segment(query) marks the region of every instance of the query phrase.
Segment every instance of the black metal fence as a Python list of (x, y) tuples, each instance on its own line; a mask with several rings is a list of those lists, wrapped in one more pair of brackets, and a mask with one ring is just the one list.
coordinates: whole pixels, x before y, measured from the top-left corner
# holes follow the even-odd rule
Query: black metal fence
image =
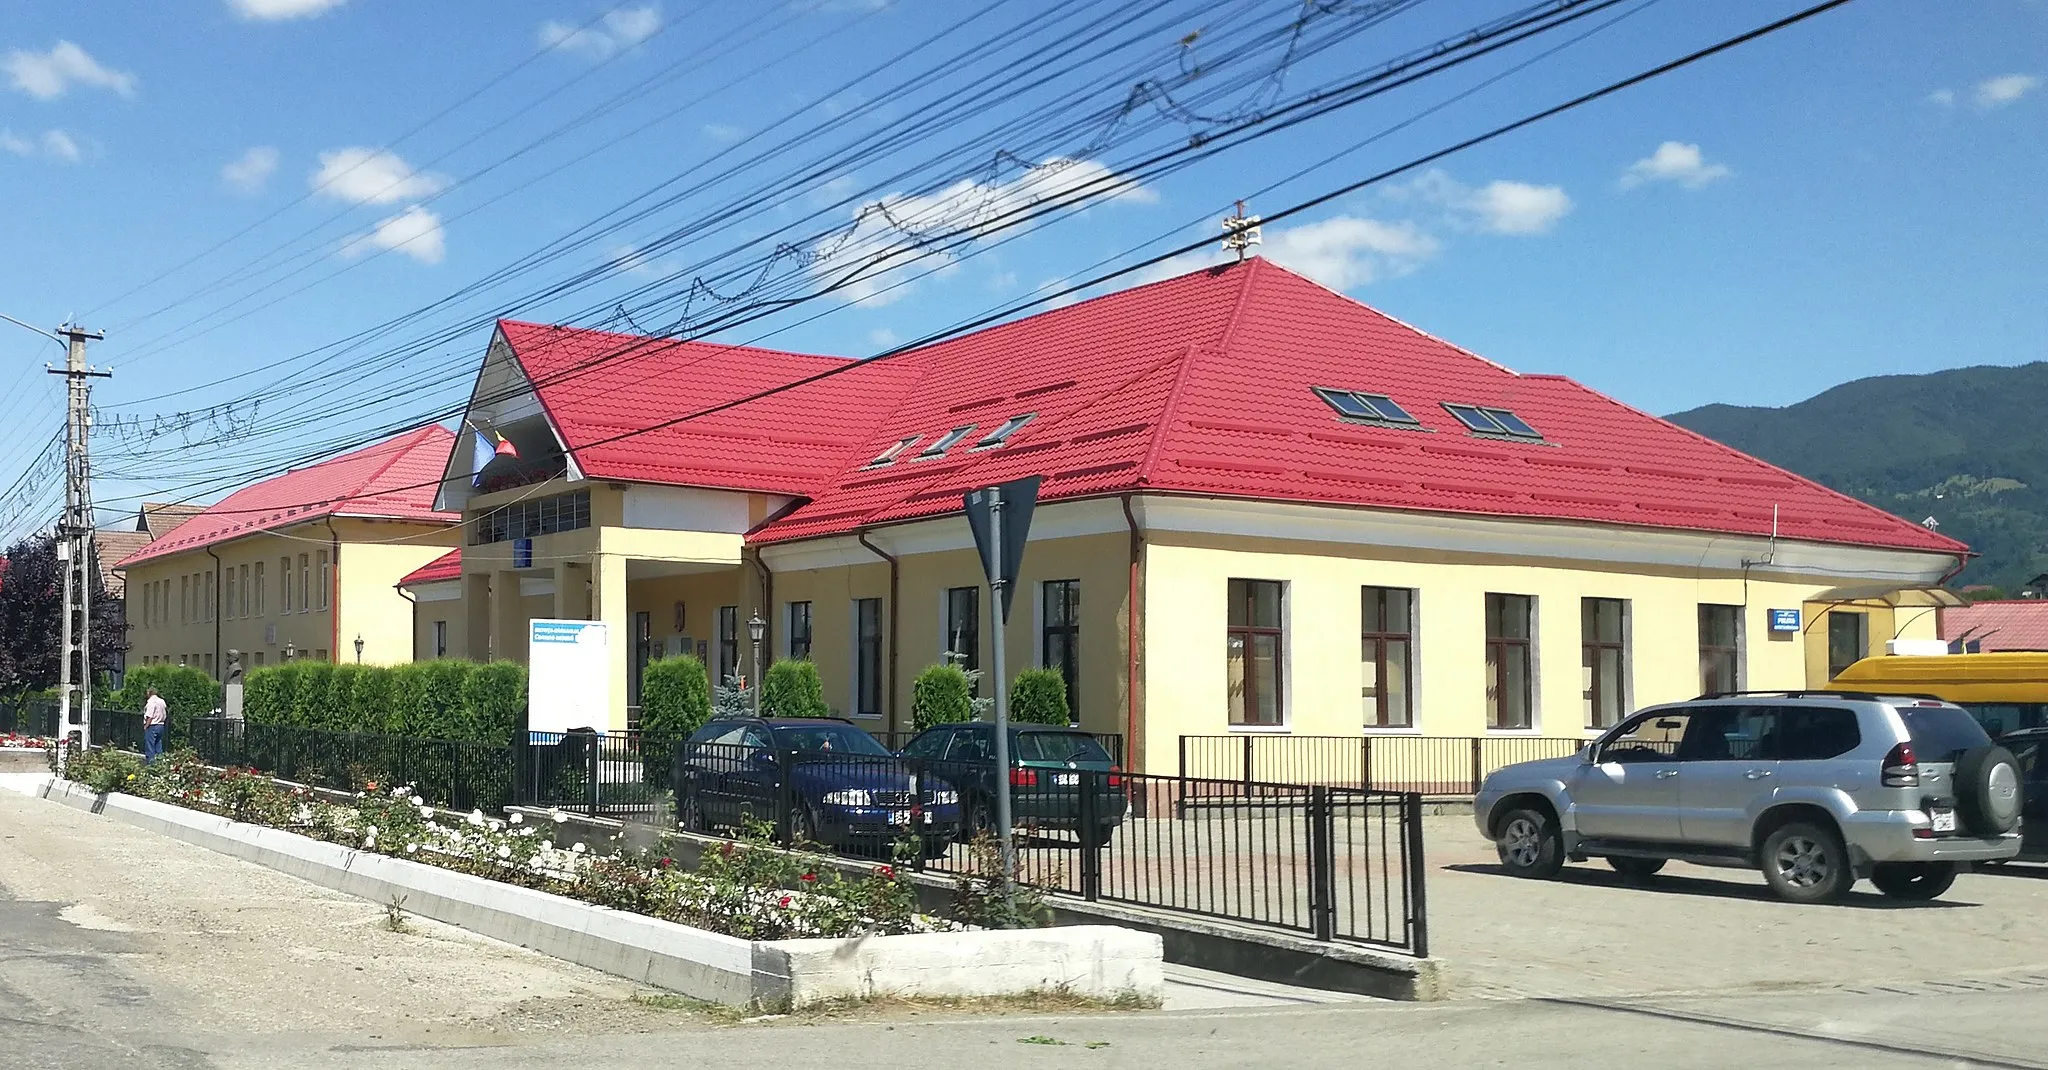
[(17, 734), (26, 736), (53, 737), (57, 735), (59, 720), (57, 703), (54, 699), (25, 697), (0, 702), (0, 735)]
[[(1109, 754), (1113, 762), (1120, 766), (1125, 763), (1125, 739), (1122, 733), (1089, 733)], [(870, 734), (892, 752), (901, 750), (921, 733), (915, 731), (870, 732)]]
[(1243, 733), (1224, 736), (1183, 735), (1179, 737), (1177, 770), (1183, 777), (1304, 784), (1416, 793), (1428, 796), (1469, 796), (1475, 793), (1486, 775), (1504, 766), (1524, 761), (1569, 756), (1585, 745), (1583, 738), (1528, 736), (1444, 737), (1373, 735), (1350, 737)]

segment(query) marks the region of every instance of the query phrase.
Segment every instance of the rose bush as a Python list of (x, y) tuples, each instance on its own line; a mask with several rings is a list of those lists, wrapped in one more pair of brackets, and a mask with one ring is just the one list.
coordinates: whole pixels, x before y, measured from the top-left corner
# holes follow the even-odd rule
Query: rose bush
[(8, 733), (0, 733), (0, 749), (8, 748), (47, 749), (52, 745), (53, 741), (47, 738), (35, 736), (27, 736), (12, 732)]
[(917, 914), (913, 887), (894, 867), (884, 866), (857, 880), (847, 880), (821, 856), (775, 849), (766, 826), (751, 827), (741, 839), (706, 850), (695, 872), (678, 868), (669, 851), (619, 848), (593, 853), (581, 842), (561, 847), (554, 835), (567, 816), (554, 810), (551, 822), (529, 822), (517, 812), (504, 820), (476, 811), (454, 819), (426, 803), (411, 787), (368, 784), (352, 796), (285, 786), (253, 770), (211, 768), (189, 752), (176, 752), (146, 766), (132, 753), (104, 747), (71, 759), (66, 776), (101, 793), (115, 791), (548, 892), (747, 939), (900, 934), (946, 927), (947, 923)]

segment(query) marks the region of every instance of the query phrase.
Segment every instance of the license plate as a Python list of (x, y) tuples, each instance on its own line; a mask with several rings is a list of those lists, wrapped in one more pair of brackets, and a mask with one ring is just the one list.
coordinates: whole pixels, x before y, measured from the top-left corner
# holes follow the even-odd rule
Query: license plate
[(1072, 773), (1067, 773), (1063, 774), (1056, 774), (1053, 779), (1056, 786), (1076, 786), (1079, 782), (1078, 774)]
[(1954, 832), (1957, 828), (1956, 815), (1953, 810), (1939, 809), (1931, 812), (1932, 831), (1937, 833)]
[(892, 811), (889, 815), (889, 822), (893, 825), (907, 825), (910, 820), (910, 813), (907, 811)]

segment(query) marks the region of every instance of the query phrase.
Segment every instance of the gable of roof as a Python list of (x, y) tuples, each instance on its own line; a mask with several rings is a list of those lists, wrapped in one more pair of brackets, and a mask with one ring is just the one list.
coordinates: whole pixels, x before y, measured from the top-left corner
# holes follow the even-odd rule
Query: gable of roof
[(120, 562), (116, 567), (126, 568), (161, 557), (195, 550), (251, 534), (329, 517), (345, 516), (455, 524), (458, 515), (433, 510), (434, 491), (453, 441), (453, 434), (439, 425), (430, 425), (301, 469), (294, 470), (238, 490)]
[(461, 561), (462, 557), (461, 550), (457, 548), (402, 577), (398, 582), (398, 586), (405, 587), (457, 579), (462, 576)]
[(2038, 599), (1980, 601), (1957, 607), (1943, 607), (1938, 610), (1938, 636), (1945, 640), (1978, 640), (1982, 652), (2019, 651), (2048, 651), (2048, 600)]
[(139, 509), (136, 531), (144, 533), (152, 540), (163, 537), (183, 523), (204, 511), (205, 506), (182, 503), (144, 502)]
[(113, 598), (125, 598), (125, 577), (117, 569), (123, 561), (146, 546), (152, 540), (147, 532), (97, 529), (93, 533), (95, 560), (106, 594)]

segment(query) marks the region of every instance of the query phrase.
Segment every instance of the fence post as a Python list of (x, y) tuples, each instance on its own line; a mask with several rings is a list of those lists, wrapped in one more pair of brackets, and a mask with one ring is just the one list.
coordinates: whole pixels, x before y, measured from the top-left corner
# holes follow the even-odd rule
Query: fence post
[(584, 800), (586, 816), (598, 816), (598, 807), (600, 799), (598, 779), (600, 770), (599, 752), (600, 748), (599, 741), (602, 737), (595, 734), (591, 734), (584, 737), (586, 759)]
[(1188, 775), (1188, 751), (1189, 737), (1183, 734), (1178, 737), (1177, 745), (1178, 767), (1178, 776), (1184, 780)]
[(793, 816), (794, 793), (792, 783), (793, 751), (776, 750), (774, 754), (777, 771), (777, 782), (775, 794), (775, 835), (777, 842), (786, 847), (798, 846), (793, 842), (794, 825)]
[(1332, 855), (1332, 811), (1328, 787), (1321, 785), (1310, 786), (1307, 817), (1308, 831), (1310, 917), (1312, 930), (1317, 940), (1328, 941), (1333, 940), (1335, 911), (1334, 894), (1335, 886)]
[(1106, 846), (1107, 837), (1100, 836), (1099, 793), (1106, 788), (1106, 775), (1093, 772), (1081, 772), (1079, 777), (1082, 794), (1080, 800), (1077, 833), (1081, 849), (1081, 893), (1086, 900), (1095, 901), (1100, 897), (1102, 854)]
[(1422, 796), (1418, 793), (1407, 793), (1403, 795), (1404, 829), (1408, 849), (1404, 852), (1410, 886), (1409, 906), (1410, 946), (1417, 957), (1429, 957), (1426, 882), (1427, 869), (1424, 859), (1424, 844), (1422, 818)]
[(1473, 737), (1470, 741), (1470, 786), (1468, 794), (1476, 794), (1483, 780), (1483, 765), (1482, 746), (1484, 742), (1483, 737)]
[(1243, 782), (1246, 794), (1250, 796), (1250, 790), (1255, 778), (1253, 774), (1254, 746), (1255, 737), (1249, 734), (1242, 736), (1242, 772)]
[(1373, 738), (1369, 735), (1362, 735), (1360, 763), (1361, 767), (1360, 787), (1365, 790), (1371, 790), (1373, 786), (1372, 769), (1372, 754)]

